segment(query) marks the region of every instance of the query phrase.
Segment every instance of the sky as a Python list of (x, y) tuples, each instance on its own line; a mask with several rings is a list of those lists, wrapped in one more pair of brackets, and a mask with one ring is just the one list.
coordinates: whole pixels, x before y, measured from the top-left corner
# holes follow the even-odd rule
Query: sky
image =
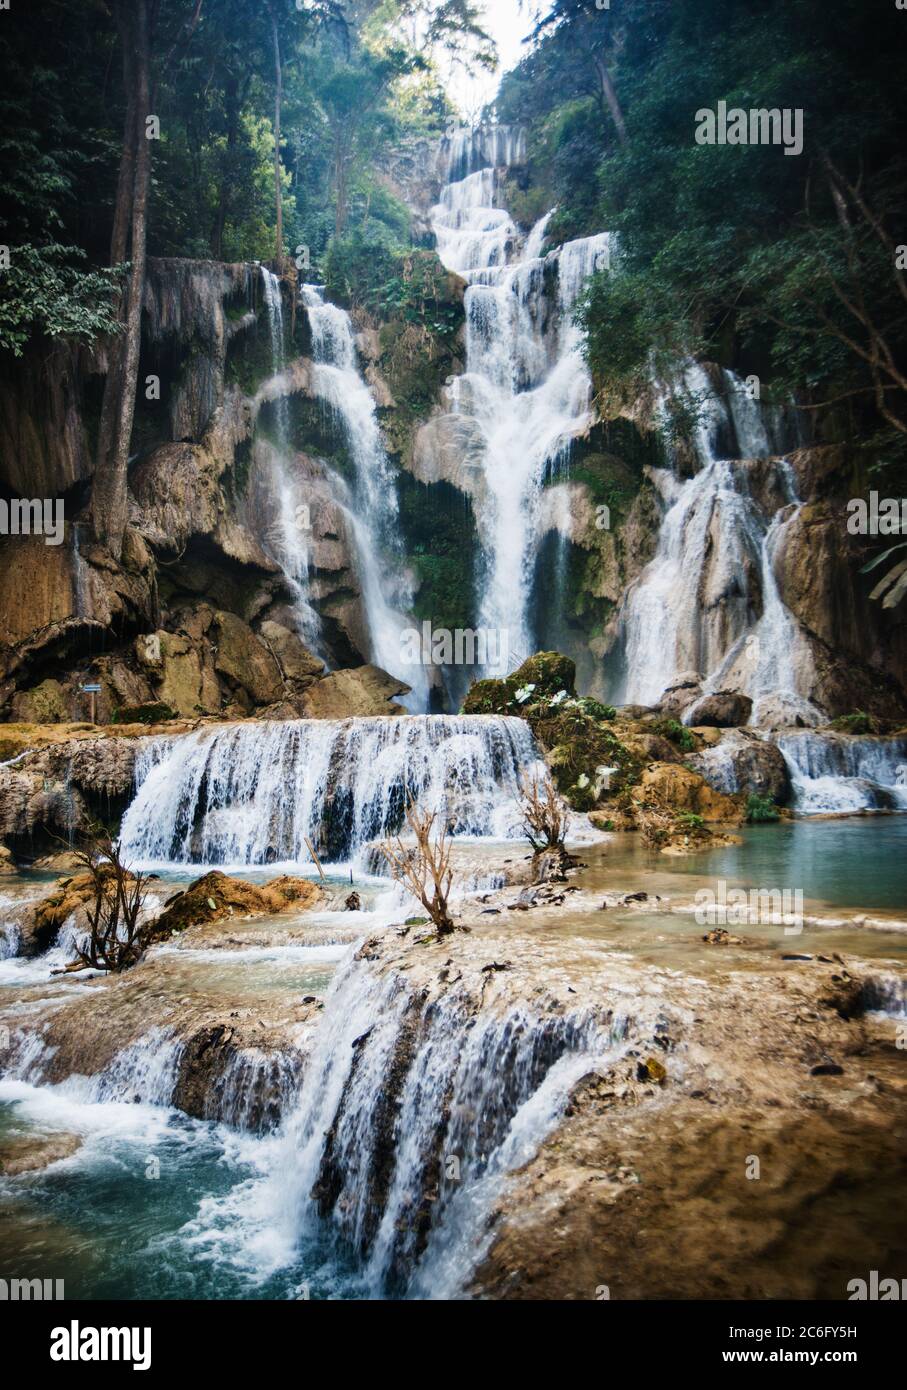
[(484, 12), (484, 24), (498, 45), (500, 65), (497, 73), (470, 79), (462, 75), (455, 76), (450, 84), (453, 96), (467, 116), (475, 114), (496, 95), (501, 76), (518, 63), (526, 51), (521, 41), (534, 27), (536, 13), (541, 7), (540, 0), (482, 0), (479, 6)]

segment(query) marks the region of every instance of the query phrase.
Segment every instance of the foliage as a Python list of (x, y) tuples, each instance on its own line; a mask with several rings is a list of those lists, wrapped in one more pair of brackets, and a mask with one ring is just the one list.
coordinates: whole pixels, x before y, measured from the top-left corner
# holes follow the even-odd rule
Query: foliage
[(779, 814), (772, 800), (755, 793), (751, 793), (747, 800), (745, 815), (746, 822), (753, 824), (779, 821)]
[(10, 269), (0, 270), (0, 347), (20, 358), (34, 333), (51, 338), (67, 338), (75, 342), (92, 342), (98, 335), (116, 332), (118, 325), (111, 307), (111, 292), (118, 279), (118, 272), (110, 269), (85, 270), (81, 266), (86, 254), (79, 248), (53, 243), (38, 247), (26, 243), (12, 248)]
[[(899, 54), (904, 32), (895, 6), (871, 0), (871, 20), (864, 8), (828, 6), (821, 0), (674, 0), (613, 0), (605, 12), (577, 0), (551, 0), (537, 32), (538, 44), (504, 83), (496, 106), (499, 118), (529, 124), (530, 187), (542, 187), (559, 210), (549, 229), (555, 238), (612, 231), (612, 270), (597, 275), (578, 311), (600, 404), (613, 414), (638, 397), (642, 386), (687, 356), (707, 357), (761, 378), (764, 399), (785, 400), (795, 391), (805, 412), (862, 444), (870, 458), (903, 474), (907, 455), (907, 284), (896, 255), (907, 208), (907, 169), (901, 137), (907, 106)], [(804, 151), (793, 158), (775, 146), (698, 145), (694, 138), (697, 112), (725, 100), (729, 107), (803, 110)], [(680, 410), (677, 431), (689, 433), (690, 422)]]
[(654, 732), (673, 743), (685, 752), (695, 751), (696, 741), (690, 729), (675, 719), (661, 719), (654, 722), (652, 726)]
[(836, 731), (854, 735), (874, 734), (879, 732), (878, 725), (871, 715), (861, 711), (857, 711), (850, 714), (840, 716), (833, 720), (831, 727)]

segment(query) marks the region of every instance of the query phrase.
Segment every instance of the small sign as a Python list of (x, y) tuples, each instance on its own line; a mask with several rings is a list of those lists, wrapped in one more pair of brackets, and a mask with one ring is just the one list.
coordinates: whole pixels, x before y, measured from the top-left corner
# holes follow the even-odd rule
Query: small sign
[(102, 688), (101, 684), (97, 683), (90, 683), (82, 686), (81, 689), (87, 693), (97, 694), (101, 692)]

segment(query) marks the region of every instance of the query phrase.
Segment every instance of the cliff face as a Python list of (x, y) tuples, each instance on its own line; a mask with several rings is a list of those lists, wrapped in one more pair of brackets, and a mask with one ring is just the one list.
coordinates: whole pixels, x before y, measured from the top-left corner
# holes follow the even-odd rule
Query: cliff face
[(42, 537), (0, 537), (0, 708), (6, 720), (49, 721), (85, 718), (89, 707), (80, 685), (98, 682), (97, 713), (102, 723), (129, 707), (161, 701), (179, 715), (301, 714), (304, 692), (324, 673), (324, 663), (301, 641), (292, 589), (272, 543), (276, 521), (273, 436), (277, 409), (290, 413), (293, 474), (312, 501), (313, 594), (321, 612), (327, 659), (354, 668), (366, 662), (361, 597), (347, 526), (325, 483), (325, 462), (344, 449), (312, 392), (307, 320), (285, 294), (285, 320), (293, 325), (285, 369), (276, 375), (258, 267), (182, 260), (151, 260), (145, 292), (139, 385), (130, 473), (130, 516), (122, 560), (118, 564), (92, 539), (88, 503), (105, 358), (61, 351), (29, 358), (9, 371), (0, 412), (0, 487), (13, 496), (63, 497), (66, 517), (64, 544), (47, 546)]
[[(47, 546), (42, 537), (0, 537), (0, 719), (34, 722), (79, 720), (89, 713), (83, 683), (100, 683), (96, 714), (104, 722), (133, 706), (162, 702), (179, 716), (303, 715), (325, 703), (311, 695), (325, 665), (359, 669), (367, 663), (367, 630), (350, 520), (336, 486), (350, 471), (347, 443), (314, 390), (309, 322), (284, 286), (285, 362), (277, 373), (258, 266), (153, 259), (149, 264), (130, 479), (131, 511), (122, 560), (116, 564), (92, 538), (88, 505), (105, 362), (103, 354), (57, 348), (5, 367), (0, 403), (0, 489), (10, 496), (63, 497), (67, 514), (64, 544)], [(383, 325), (360, 311), (355, 315), (359, 356), (399, 479), (401, 546), (413, 579), (416, 618), (451, 628), (475, 625), (480, 524), (487, 485), (475, 419), (460, 407), (468, 389), (461, 338), (426, 342), (419, 329)], [(623, 656), (622, 617), (626, 594), (655, 554), (663, 509), (653, 473), (667, 461), (641, 401), (637, 418), (603, 421), (573, 441), (569, 469), (547, 479), (539, 501), (540, 534), (533, 601), (540, 645), (565, 651), (575, 659), (581, 688), (612, 699)], [(875, 540), (847, 534), (845, 502), (860, 491), (854, 459), (844, 446), (803, 447), (787, 455), (804, 505), (786, 523), (772, 563), (779, 594), (802, 628), (812, 664), (812, 696), (831, 716), (862, 709), (882, 717), (903, 715), (907, 682), (907, 621), (871, 602), (859, 568), (874, 552)], [(279, 453), (274, 444), (281, 429), (287, 437), (293, 478), (309, 505), (309, 597), (318, 614), (324, 646), (316, 656), (301, 629), (294, 588), (280, 562)], [(388, 182), (423, 212), (437, 195), (436, 148), (406, 152), (387, 172)], [(702, 561), (702, 609), (709, 624), (730, 623), (737, 596), (722, 583), (720, 535)], [(767, 520), (785, 503), (769, 465), (759, 460), (739, 466), (754, 504)], [(389, 696), (362, 677), (354, 704), (387, 713)], [(745, 583), (753, 622), (763, 608), (762, 579), (753, 565)], [(680, 452), (680, 477), (694, 475), (697, 462)], [(449, 276), (450, 304), (462, 299), (463, 283)], [(739, 458), (739, 440), (717, 443)]]

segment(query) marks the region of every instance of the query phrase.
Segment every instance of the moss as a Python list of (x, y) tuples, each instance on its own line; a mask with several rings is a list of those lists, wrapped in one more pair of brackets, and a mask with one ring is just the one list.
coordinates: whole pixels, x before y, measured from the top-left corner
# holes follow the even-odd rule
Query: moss
[(854, 735), (873, 734), (878, 732), (878, 727), (875, 720), (869, 715), (861, 711), (857, 711), (847, 715), (840, 716), (832, 721), (831, 727), (836, 731)]
[(781, 819), (771, 798), (764, 797), (754, 793), (749, 795), (746, 806), (745, 818), (747, 822), (753, 824), (775, 822)]
[(134, 706), (122, 706), (114, 710), (111, 722), (117, 724), (131, 724), (135, 723), (154, 724), (178, 718), (177, 713), (167, 704), (160, 702), (142, 704)]
[(675, 719), (661, 719), (653, 722), (652, 727), (653, 732), (667, 739), (685, 752), (694, 752), (697, 746), (695, 737), (688, 728)]
[(562, 690), (573, 696), (575, 692), (575, 664), (571, 659), (556, 652), (543, 652), (530, 657), (511, 675), (502, 679), (484, 680), (474, 683), (467, 694), (462, 711), (467, 714), (486, 713), (523, 713), (529, 702), (516, 700), (517, 691), (532, 686), (531, 701), (538, 701), (541, 697), (557, 695)]
[(418, 583), (413, 612), (420, 621), (428, 620), (436, 627), (453, 630), (473, 627), (477, 603), (475, 561), (479, 546), (471, 501), (447, 483), (423, 484), (404, 471), (399, 478), (400, 520), (408, 562), (416, 573)]

